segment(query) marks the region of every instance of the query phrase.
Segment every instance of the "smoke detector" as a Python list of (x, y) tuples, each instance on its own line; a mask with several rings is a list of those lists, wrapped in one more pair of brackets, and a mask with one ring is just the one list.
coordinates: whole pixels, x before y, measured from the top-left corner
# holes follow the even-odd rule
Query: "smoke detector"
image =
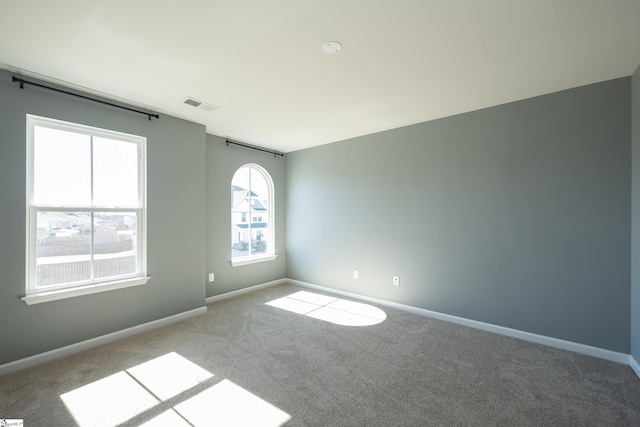
[(323, 44), (323, 49), (326, 53), (331, 54), (337, 53), (341, 50), (342, 46), (340, 42), (336, 41), (329, 41)]
[(209, 104), (191, 97), (188, 97), (183, 100), (183, 103), (209, 112), (221, 108), (210, 104)]

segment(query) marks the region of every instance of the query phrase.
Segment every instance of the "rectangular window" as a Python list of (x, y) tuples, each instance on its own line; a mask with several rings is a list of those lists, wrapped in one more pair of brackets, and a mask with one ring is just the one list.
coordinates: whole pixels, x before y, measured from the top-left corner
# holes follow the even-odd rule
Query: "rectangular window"
[(51, 119), (27, 115), (27, 290), (25, 300), (28, 304), (146, 283), (145, 232), (146, 227), (145, 194), (145, 138)]

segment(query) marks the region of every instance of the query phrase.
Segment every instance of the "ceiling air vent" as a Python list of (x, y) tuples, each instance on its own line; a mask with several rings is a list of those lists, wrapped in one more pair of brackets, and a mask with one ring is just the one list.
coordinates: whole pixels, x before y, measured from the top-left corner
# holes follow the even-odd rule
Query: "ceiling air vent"
[(211, 104), (209, 104), (191, 97), (186, 97), (183, 102), (188, 105), (199, 108), (206, 111), (213, 111), (220, 108)]

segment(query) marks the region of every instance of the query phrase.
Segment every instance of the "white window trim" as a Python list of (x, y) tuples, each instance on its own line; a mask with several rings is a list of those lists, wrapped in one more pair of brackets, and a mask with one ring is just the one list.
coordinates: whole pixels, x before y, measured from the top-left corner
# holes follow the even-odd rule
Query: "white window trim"
[(232, 266), (235, 267), (257, 263), (274, 260), (277, 258), (277, 254), (266, 254), (268, 255), (261, 254), (263, 255), (258, 255), (233, 259), (231, 261)]
[[(20, 299), (30, 305), (118, 289), (146, 284), (150, 278), (146, 275), (147, 261), (146, 257), (147, 231), (146, 178), (146, 138), (114, 131), (27, 114), (27, 180), (26, 233), (26, 295)], [(137, 207), (79, 206), (38, 206), (33, 203), (34, 145), (34, 139), (33, 128), (38, 125), (68, 131), (102, 137), (119, 139), (136, 143), (138, 148), (138, 192), (139, 198)], [(134, 211), (138, 213), (137, 235), (138, 265), (139, 272), (131, 275), (114, 277), (103, 280), (95, 280), (73, 284), (65, 284), (44, 289), (36, 287), (36, 263), (32, 262), (36, 256), (35, 240), (36, 220), (38, 211), (58, 211), (115, 212), (122, 211), (129, 212)]]
[[(270, 197), (268, 215), (268, 220), (271, 231), (269, 246), (273, 250), (268, 253), (234, 258), (232, 255), (230, 262), (232, 267), (236, 267), (275, 260), (277, 256), (275, 245), (276, 240), (275, 223), (275, 186), (273, 182), (273, 179), (267, 170), (263, 167), (254, 163), (248, 163), (237, 168), (234, 174), (241, 169), (246, 167), (256, 169), (264, 176), (267, 183)], [(250, 226), (252, 217), (251, 212), (250, 211), (247, 220)]]
[(70, 288), (58, 289), (49, 291), (35, 292), (31, 292), (20, 299), (28, 305), (31, 305), (75, 297), (135, 286), (145, 285), (151, 277), (145, 276), (123, 280), (100, 283), (96, 283)]

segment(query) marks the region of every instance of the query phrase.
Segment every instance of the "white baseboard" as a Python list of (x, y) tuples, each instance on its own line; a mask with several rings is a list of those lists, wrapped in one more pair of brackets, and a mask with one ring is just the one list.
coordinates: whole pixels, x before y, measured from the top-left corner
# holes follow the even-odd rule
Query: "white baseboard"
[(97, 337), (56, 349), (0, 365), (0, 375), (2, 375), (37, 365), (49, 361), (98, 346), (153, 329), (193, 317), (207, 312), (207, 306), (202, 307), (132, 327)]
[[(289, 283), (303, 287), (340, 295), (373, 303), (426, 317), (442, 320), (469, 327), (512, 337), (553, 347), (571, 351), (628, 365), (630, 364), (630, 356), (626, 354), (573, 342), (554, 338), (518, 330), (450, 315), (406, 305), (334, 289), (296, 280), (286, 279)], [(635, 372), (640, 378), (640, 369), (634, 368)], [(636, 362), (636, 367), (639, 368)]]
[(634, 370), (635, 374), (640, 378), (640, 366), (633, 356), (629, 356), (629, 363), (630, 367)]
[(206, 302), (207, 304), (219, 301), (252, 292), (257, 290), (274, 286), (286, 283), (288, 283), (288, 279), (280, 279), (272, 281), (252, 286), (245, 288), (206, 298)]
[[(540, 335), (500, 326), (481, 322), (375, 298), (291, 279), (284, 278), (207, 298), (207, 304), (266, 288), (286, 283), (290, 283), (301, 287), (344, 296), (381, 305), (422, 316), (445, 321), (541, 344), (629, 365), (640, 379), (640, 364), (630, 355), (573, 342)], [(0, 365), (0, 375), (20, 370), (117, 340), (206, 313), (206, 306), (125, 329), (25, 358)]]

